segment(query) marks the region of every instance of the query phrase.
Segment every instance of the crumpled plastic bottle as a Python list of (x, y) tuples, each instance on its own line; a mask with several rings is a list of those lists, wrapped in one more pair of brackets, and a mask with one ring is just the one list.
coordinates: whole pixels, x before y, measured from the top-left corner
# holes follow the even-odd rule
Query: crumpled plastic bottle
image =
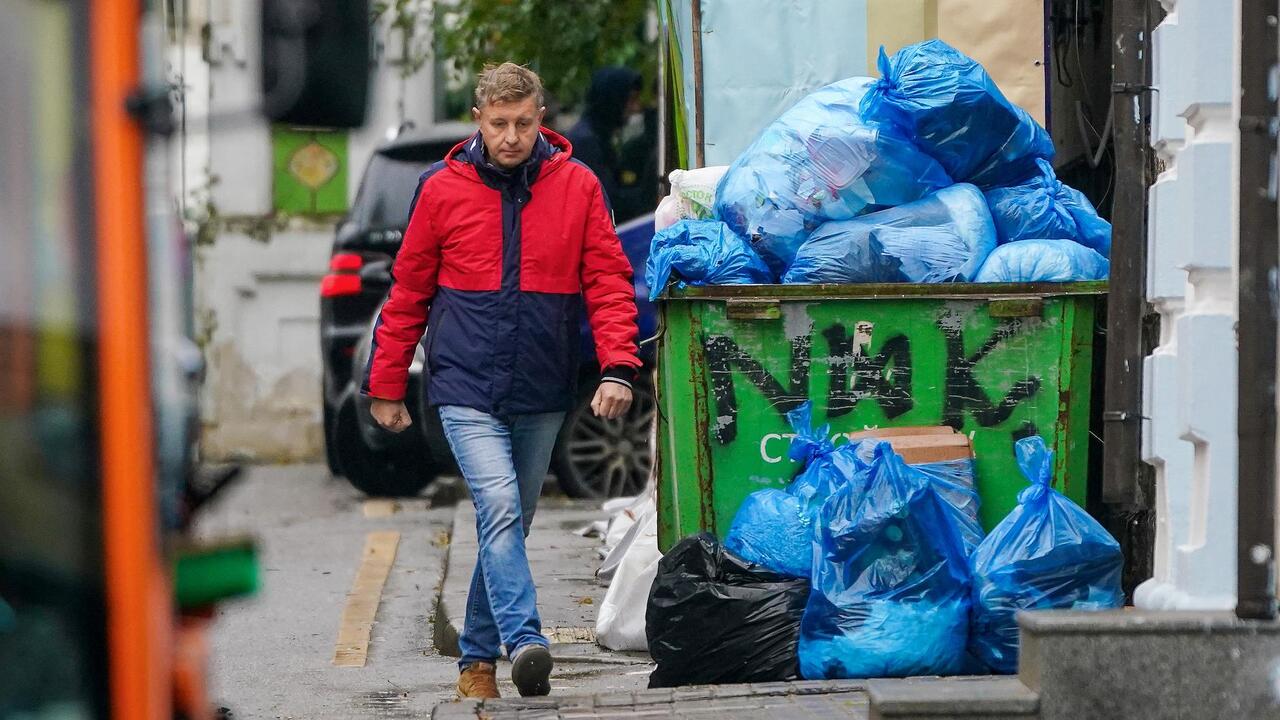
[(850, 219), (875, 207), (891, 207), (911, 202), (952, 184), (952, 180), (937, 162), (920, 150), (907, 135), (891, 123), (860, 113), (862, 99), (875, 80), (856, 76), (826, 86), (805, 97), (765, 129), (754, 143), (735, 160), (717, 187), (715, 211), (737, 233), (749, 241), (772, 270), (779, 276), (786, 271), (796, 250), (819, 225), (831, 220)]

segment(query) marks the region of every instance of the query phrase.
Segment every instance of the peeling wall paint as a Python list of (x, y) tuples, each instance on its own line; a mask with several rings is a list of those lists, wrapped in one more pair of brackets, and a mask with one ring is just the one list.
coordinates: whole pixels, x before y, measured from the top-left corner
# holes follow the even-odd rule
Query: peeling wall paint
[[(195, 240), (195, 333), (205, 357), (206, 375), (202, 393), (202, 458), (211, 461), (233, 460), (264, 462), (316, 461), (323, 457), (318, 283), (326, 271), (337, 217), (289, 217), (273, 212), (271, 126), (245, 110), (260, 105), (258, 30), (259, 0), (229, 0), (207, 19), (211, 51), (202, 53), (201, 37), (188, 38), (186, 51), (187, 119), (184, 129), (186, 196), (182, 200), (189, 233)], [(348, 133), (348, 196), (353, 198), (369, 154), (407, 120), (422, 128), (434, 122), (434, 67), (428, 62), (406, 77), (391, 48), (390, 14), (385, 15), (376, 29), (372, 101), (366, 127)], [(429, 11), (430, 0), (420, 0), (420, 5)]]

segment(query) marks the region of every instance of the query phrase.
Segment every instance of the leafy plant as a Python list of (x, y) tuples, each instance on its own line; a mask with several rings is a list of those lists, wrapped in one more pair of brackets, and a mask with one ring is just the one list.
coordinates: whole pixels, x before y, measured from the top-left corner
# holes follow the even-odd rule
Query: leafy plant
[(648, 88), (656, 73), (657, 48), (646, 32), (654, 9), (650, 0), (459, 0), (454, 4), (437, 2), (435, 24), (436, 50), (440, 57), (452, 59), (461, 71), (479, 72), (486, 63), (508, 61), (527, 65), (540, 74), (548, 91), (567, 107), (582, 100), (594, 69), (618, 64), (642, 72)]

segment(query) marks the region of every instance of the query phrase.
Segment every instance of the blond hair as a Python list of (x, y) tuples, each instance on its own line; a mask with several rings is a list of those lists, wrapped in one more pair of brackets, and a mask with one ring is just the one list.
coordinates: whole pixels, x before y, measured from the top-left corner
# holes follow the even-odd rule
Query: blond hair
[(544, 106), (544, 92), (541, 80), (537, 74), (526, 67), (510, 62), (505, 62), (499, 65), (488, 64), (478, 75), (475, 91), (476, 108), (483, 108), (490, 103), (519, 101), (532, 96), (538, 107)]

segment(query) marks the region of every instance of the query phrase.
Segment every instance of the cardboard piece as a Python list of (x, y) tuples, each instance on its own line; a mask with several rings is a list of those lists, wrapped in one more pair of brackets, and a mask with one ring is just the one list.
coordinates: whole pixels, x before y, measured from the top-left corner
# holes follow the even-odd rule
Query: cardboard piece
[(896, 428), (880, 428), (848, 434), (851, 441), (866, 439), (876, 439), (889, 442), (893, 449), (909, 464), (919, 464), (970, 459), (974, 457), (969, 438), (947, 426), (916, 426)]

